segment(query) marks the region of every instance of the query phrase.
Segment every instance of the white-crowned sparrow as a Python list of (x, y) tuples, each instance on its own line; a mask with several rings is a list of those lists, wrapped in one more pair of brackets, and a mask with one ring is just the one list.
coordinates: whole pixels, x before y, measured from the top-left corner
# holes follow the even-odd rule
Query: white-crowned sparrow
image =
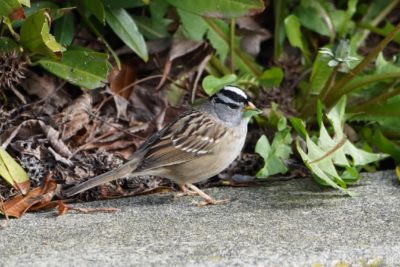
[(226, 86), (221, 90), (211, 97), (203, 104), (187, 111), (143, 143), (127, 162), (118, 168), (88, 180), (65, 191), (64, 195), (71, 196), (91, 188), (123, 177), (144, 176), (149, 175), (165, 177), (177, 183), (183, 191), (189, 194), (197, 194), (204, 198), (203, 204), (219, 204), (226, 200), (215, 200), (196, 187), (192, 183), (200, 182), (221, 172), (236, 158), (241, 151), (245, 142), (249, 117), (243, 115), (246, 110), (256, 110), (255, 106), (250, 102), (246, 94), (240, 89), (234, 86)]

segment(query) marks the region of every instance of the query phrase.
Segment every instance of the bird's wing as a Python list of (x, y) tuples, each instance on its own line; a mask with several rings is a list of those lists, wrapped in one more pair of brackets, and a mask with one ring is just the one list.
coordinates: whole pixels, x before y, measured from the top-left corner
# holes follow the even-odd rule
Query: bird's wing
[(226, 128), (209, 116), (196, 110), (192, 110), (185, 113), (176, 120), (159, 132), (153, 136), (142, 146), (140, 150), (145, 150), (146, 152), (137, 170), (149, 169), (178, 164), (209, 154), (213, 153), (213, 148), (215, 144), (219, 142), (226, 133)]

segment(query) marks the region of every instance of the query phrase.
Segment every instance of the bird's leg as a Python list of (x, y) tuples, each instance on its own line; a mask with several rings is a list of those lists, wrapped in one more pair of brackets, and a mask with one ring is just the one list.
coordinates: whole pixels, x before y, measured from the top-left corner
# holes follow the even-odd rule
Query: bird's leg
[(185, 184), (180, 184), (178, 185), (181, 191), (182, 192), (176, 193), (174, 194), (174, 198), (178, 198), (180, 197), (187, 196), (198, 195), (198, 193), (194, 191), (188, 189)]
[(212, 205), (223, 204), (228, 202), (229, 201), (228, 199), (222, 200), (217, 200), (211, 197), (201, 190), (192, 184), (188, 183), (184, 185), (186, 185), (192, 192), (194, 192), (203, 198), (205, 200), (198, 203), (199, 206)]

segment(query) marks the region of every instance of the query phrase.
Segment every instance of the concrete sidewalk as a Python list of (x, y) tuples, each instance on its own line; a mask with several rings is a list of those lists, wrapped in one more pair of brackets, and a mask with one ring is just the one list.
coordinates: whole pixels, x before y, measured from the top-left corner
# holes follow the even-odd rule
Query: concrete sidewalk
[(368, 266), (367, 262), (377, 264), (372, 266), (400, 266), (400, 187), (394, 172), (381, 172), (373, 174), (366, 174), (359, 184), (350, 188), (361, 195), (353, 198), (342, 195), (339, 191), (321, 188), (309, 179), (300, 179), (287, 182), (278, 182), (264, 187), (250, 188), (213, 188), (205, 191), (219, 199), (230, 198), (231, 202), (225, 205), (198, 208), (191, 202), (199, 198), (187, 197), (173, 200), (171, 194), (154, 195), (80, 204), (75, 205), (82, 207), (117, 207), (119, 211), (111, 214), (105, 213), (86, 214), (70, 213), (57, 218), (54, 212), (31, 213), (11, 222), (11, 226), (0, 231), (0, 266), (244, 266), (312, 266), (316, 264), (323, 266), (334, 266), (341, 261), (356, 266)]

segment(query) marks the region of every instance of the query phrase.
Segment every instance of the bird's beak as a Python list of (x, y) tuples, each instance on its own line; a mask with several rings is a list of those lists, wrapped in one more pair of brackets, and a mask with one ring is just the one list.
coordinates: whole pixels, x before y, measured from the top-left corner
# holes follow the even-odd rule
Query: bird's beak
[(253, 103), (249, 101), (248, 103), (247, 101), (247, 104), (244, 108), (245, 111), (260, 111)]

